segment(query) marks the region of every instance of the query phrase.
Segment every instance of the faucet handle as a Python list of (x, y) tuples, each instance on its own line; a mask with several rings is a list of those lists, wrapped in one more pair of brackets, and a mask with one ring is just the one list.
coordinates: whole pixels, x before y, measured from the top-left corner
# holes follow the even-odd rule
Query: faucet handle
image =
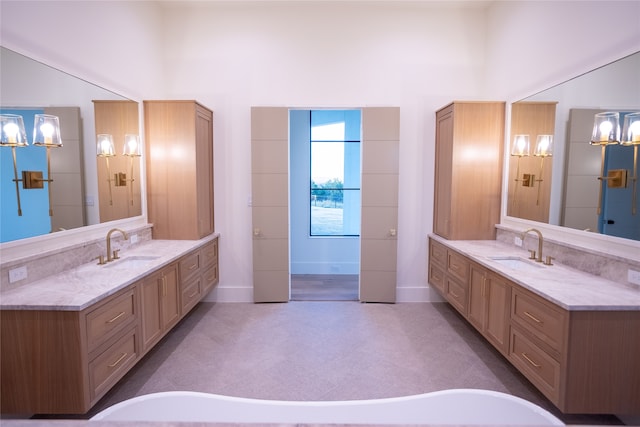
[(118, 249), (113, 251), (113, 255), (112, 259), (115, 260), (120, 258), (119, 256), (119, 252), (120, 250)]
[(553, 256), (546, 256), (546, 262), (545, 260), (544, 264), (549, 266), (553, 265), (552, 260), (556, 258), (552, 257)]
[(106, 264), (105, 259), (104, 261), (104, 257), (103, 255), (99, 255), (96, 259), (98, 260), (98, 265), (102, 265)]
[(529, 250), (530, 255), (529, 258), (530, 259), (536, 259), (536, 251), (534, 250)]

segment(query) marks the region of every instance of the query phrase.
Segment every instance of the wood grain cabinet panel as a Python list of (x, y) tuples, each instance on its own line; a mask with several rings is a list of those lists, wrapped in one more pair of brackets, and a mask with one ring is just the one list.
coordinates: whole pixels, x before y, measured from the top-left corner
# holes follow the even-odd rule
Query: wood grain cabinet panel
[(141, 282), (141, 309), (142, 319), (141, 324), (142, 334), (142, 350), (144, 354), (156, 343), (179, 321), (181, 313), (178, 274), (178, 266), (174, 263), (150, 275)]

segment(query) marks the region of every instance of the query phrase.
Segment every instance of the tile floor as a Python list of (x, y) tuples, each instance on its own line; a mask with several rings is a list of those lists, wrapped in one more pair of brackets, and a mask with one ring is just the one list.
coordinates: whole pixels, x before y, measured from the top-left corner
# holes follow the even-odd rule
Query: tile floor
[(174, 390), (189, 390), (253, 398), (287, 400), (342, 400), (380, 398), (416, 394), (451, 388), (481, 388), (504, 392), (527, 399), (550, 410), (568, 424), (620, 424), (614, 416), (565, 416), (558, 413), (546, 399), (446, 303), (365, 304), (357, 302), (319, 302), (311, 301), (273, 304), (201, 303), (118, 383), (84, 418), (120, 401), (143, 394)]

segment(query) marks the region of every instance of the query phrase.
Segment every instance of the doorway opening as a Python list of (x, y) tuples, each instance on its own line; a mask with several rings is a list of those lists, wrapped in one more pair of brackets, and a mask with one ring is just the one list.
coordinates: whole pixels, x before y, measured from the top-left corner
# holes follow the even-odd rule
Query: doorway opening
[(319, 110), (289, 110), (289, 120), (290, 250), (291, 300), (359, 300), (361, 197), (361, 109), (339, 110)]

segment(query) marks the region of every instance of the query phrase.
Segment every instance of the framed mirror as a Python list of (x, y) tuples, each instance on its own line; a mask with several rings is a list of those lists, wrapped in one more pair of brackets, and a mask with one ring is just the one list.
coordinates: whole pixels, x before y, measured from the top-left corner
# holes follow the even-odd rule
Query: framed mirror
[[(2, 243), (12, 242), (113, 221), (142, 216), (141, 171), (140, 150), (129, 151), (125, 156), (125, 138), (137, 137), (138, 145), (140, 135), (138, 102), (134, 101), (0, 46), (0, 98), (2, 114), (18, 115), (24, 118), (28, 146), (15, 149), (0, 147), (2, 170), (0, 181), (2, 196)], [(50, 150), (35, 146), (32, 142), (33, 118), (37, 113), (59, 117), (62, 147)], [(114, 147), (108, 173), (105, 169), (105, 159), (97, 155), (97, 134), (107, 134), (112, 136)], [(41, 189), (25, 188), (23, 173), (31, 170), (39, 173), (44, 182)], [(15, 171), (12, 163), (13, 151), (15, 151)], [(50, 209), (42, 209), (47, 200)], [(49, 168), (45, 159), (50, 155)], [(18, 199), (21, 206), (19, 216)], [(108, 190), (111, 186), (111, 198)]]
[[(506, 154), (507, 158), (506, 197), (504, 201), (507, 223), (511, 218), (547, 224), (586, 233), (595, 233), (635, 241), (640, 240), (640, 211), (636, 208), (633, 214), (633, 204), (639, 203), (640, 185), (634, 185), (634, 172), (637, 177), (637, 165), (634, 169), (634, 146), (611, 145), (602, 150), (600, 146), (590, 143), (596, 112), (613, 111), (620, 113), (620, 128), (625, 114), (640, 111), (640, 52), (631, 55), (512, 104), (509, 144)], [(625, 176), (625, 182), (616, 186), (607, 176), (609, 170), (618, 170)], [(546, 137), (547, 153), (536, 155), (537, 143)], [(519, 150), (517, 146), (524, 147), (528, 141), (528, 150)]]

